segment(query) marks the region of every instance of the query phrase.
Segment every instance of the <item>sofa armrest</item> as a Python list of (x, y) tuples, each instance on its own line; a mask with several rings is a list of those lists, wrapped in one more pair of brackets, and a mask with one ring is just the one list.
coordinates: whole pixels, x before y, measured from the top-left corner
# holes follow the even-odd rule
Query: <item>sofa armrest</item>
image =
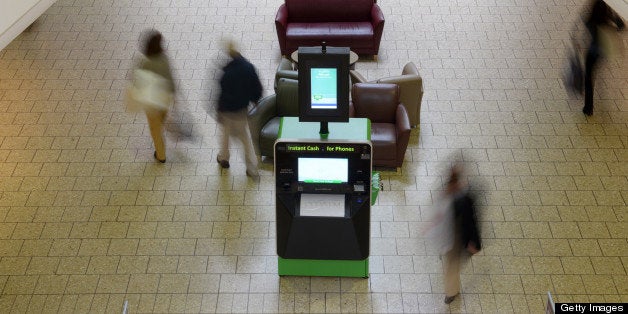
[(248, 115), (248, 122), (254, 147), (258, 156), (260, 153), (259, 143), (260, 139), (260, 134), (262, 129), (276, 114), (276, 96), (275, 94), (265, 97), (259, 101), (258, 105), (249, 110)]
[(383, 14), (378, 4), (374, 3), (371, 10), (371, 19), (373, 30), (375, 51), (378, 51), (381, 39), (383, 33), (384, 23), (385, 22)]
[(397, 166), (401, 167), (409, 141), (410, 133), (411, 128), (407, 112), (405, 108), (402, 104), (398, 104), (396, 112), (396, 130), (397, 152)]
[(285, 3), (280, 5), (276, 15), (275, 22), (276, 30), (280, 47), (281, 53), (283, 55), (287, 55), (286, 40), (286, 35), (288, 20), (288, 12)]
[(351, 82), (352, 85), (358, 83), (367, 83), (367, 80), (362, 74), (355, 70), (350, 70), (350, 74)]

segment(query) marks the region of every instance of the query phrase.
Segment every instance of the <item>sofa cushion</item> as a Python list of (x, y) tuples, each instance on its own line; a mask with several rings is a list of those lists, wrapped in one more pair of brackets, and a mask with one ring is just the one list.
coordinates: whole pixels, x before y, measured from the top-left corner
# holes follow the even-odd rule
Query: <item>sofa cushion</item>
[(285, 0), (285, 4), (288, 12), (289, 23), (298, 22), (312, 23), (323, 22), (348, 22), (371, 21), (371, 11), (374, 1), (372, 0), (318, 0), (314, 1), (310, 0)]
[(397, 148), (396, 143), (396, 132), (394, 124), (386, 123), (371, 123), (371, 140), (373, 148), (373, 160), (395, 160)]
[(273, 156), (274, 143), (277, 139), (279, 130), (280, 122), (281, 117), (273, 117), (267, 124), (262, 127), (260, 134), (260, 141), (259, 145), (261, 151), (261, 155), (268, 156)]
[(372, 45), (373, 37), (373, 29), (370, 22), (336, 22), (332, 23), (291, 23), (287, 26), (286, 37), (289, 42), (301, 43), (299, 45), (304, 45), (308, 44), (313, 46), (320, 45), (323, 39), (326, 41), (328, 46), (333, 46), (338, 45), (345, 46), (349, 45), (352, 47), (368, 47)]

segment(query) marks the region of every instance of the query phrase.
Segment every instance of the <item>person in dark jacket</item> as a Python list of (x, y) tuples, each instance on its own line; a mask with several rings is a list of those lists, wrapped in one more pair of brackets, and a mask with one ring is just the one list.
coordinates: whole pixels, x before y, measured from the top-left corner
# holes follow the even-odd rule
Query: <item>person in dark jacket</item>
[(624, 29), (624, 23), (620, 17), (616, 15), (610, 7), (602, 0), (594, 0), (592, 3), (589, 15), (585, 22), (591, 37), (591, 41), (586, 55), (585, 64), (585, 77), (584, 81), (585, 89), (585, 104), (582, 111), (585, 115), (590, 116), (593, 114), (593, 95), (594, 91), (593, 86), (593, 77), (599, 58), (603, 56), (602, 52), (602, 48), (600, 44), (600, 27), (606, 24), (614, 23), (619, 30)]
[(220, 81), (221, 92), (219, 97), (217, 110), (218, 116), (218, 122), (223, 130), (222, 134), (220, 150), (217, 156), (218, 163), (224, 168), (229, 168), (229, 139), (232, 135), (241, 141), (244, 147), (247, 176), (258, 177), (257, 161), (257, 157), (254, 150), (247, 118), (247, 110), (250, 103), (257, 103), (261, 97), (262, 93), (262, 86), (254, 66), (235, 49), (233, 42), (228, 42), (227, 49), (231, 60), (223, 69), (223, 75)]
[(444, 302), (447, 304), (451, 303), (460, 292), (460, 263), (461, 255), (465, 250), (472, 254), (478, 253), (481, 248), (481, 243), (474, 200), (467, 187), (460, 179), (462, 170), (459, 166), (454, 166), (451, 170), (450, 177), (446, 187), (445, 197), (451, 198), (451, 210), (453, 210), (453, 230), (452, 245), (445, 255), (444, 283), (446, 296)]

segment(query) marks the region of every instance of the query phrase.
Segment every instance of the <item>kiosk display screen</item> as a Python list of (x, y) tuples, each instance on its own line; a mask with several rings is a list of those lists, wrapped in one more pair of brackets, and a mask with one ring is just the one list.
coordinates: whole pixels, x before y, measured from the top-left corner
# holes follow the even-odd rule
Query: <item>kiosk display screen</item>
[(311, 109), (337, 109), (338, 100), (337, 85), (337, 68), (310, 68), (311, 80)]
[(348, 159), (344, 158), (298, 158), (298, 181), (306, 183), (324, 183), (339, 184), (348, 182)]

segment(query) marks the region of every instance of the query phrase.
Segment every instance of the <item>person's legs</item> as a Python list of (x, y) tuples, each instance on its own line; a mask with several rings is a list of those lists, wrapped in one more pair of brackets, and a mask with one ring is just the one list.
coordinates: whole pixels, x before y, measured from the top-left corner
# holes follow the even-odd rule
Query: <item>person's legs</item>
[(585, 104), (583, 108), (583, 113), (586, 115), (593, 115), (593, 95), (594, 91), (593, 86), (593, 79), (595, 67), (597, 62), (599, 58), (599, 55), (596, 42), (592, 42), (591, 46), (589, 48), (586, 56), (585, 67)]
[(163, 122), (168, 111), (152, 110), (146, 110), (146, 114), (147, 118), (152, 139), (154, 143), (155, 149), (155, 158), (162, 162), (166, 160), (165, 143), (163, 137), (163, 132), (162, 130)]
[(241, 112), (236, 116), (234, 128), (234, 135), (239, 139), (243, 146), (245, 155), (246, 169), (247, 175), (252, 176), (258, 176), (258, 162), (253, 145), (249, 127), (248, 124), (246, 112)]
[(459, 294), (460, 284), (460, 246), (455, 246), (447, 253), (445, 257), (444, 279), (445, 293), (446, 296), (445, 301), (446, 303), (450, 303), (455, 296)]
[(221, 115), (220, 119), (221, 123), (219, 124), (221, 128), (220, 146), (219, 151), (217, 158), (218, 163), (224, 168), (229, 168), (229, 160), (230, 156), (229, 149), (229, 140), (230, 134), (233, 130), (232, 125), (232, 120), (228, 116), (228, 114), (220, 113), (218, 114)]

